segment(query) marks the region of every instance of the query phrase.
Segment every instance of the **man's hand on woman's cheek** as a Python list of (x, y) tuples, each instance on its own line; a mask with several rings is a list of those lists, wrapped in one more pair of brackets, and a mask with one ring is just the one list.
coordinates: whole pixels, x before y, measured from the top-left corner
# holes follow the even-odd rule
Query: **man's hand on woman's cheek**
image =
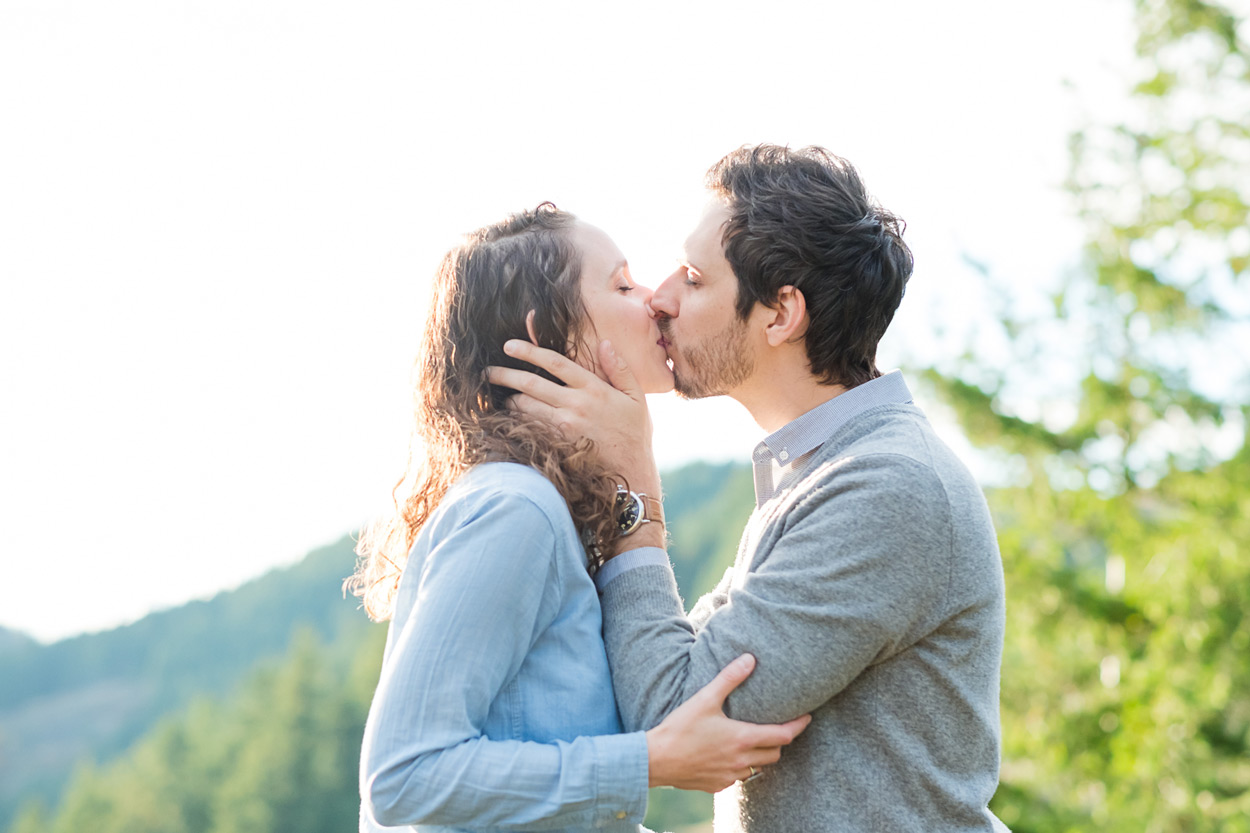
[(513, 388), (519, 392), (510, 399), (510, 407), (553, 424), (567, 436), (588, 438), (595, 442), (606, 467), (623, 478), (632, 490), (653, 495), (660, 495), (660, 483), (651, 448), (652, 425), (644, 394), (627, 364), (615, 354), (608, 341), (599, 344), (599, 366), (604, 369), (608, 382), (557, 352), (520, 340), (510, 340), (503, 347), (507, 354), (545, 370), (564, 382), (562, 386), (527, 371), (495, 366), (488, 368), (487, 376), (490, 383)]

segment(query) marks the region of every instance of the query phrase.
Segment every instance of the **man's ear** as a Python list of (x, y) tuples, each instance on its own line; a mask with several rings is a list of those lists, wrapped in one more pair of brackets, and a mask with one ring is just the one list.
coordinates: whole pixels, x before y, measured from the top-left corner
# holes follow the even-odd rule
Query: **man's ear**
[(771, 318), (766, 325), (765, 335), (770, 346), (776, 347), (804, 336), (808, 322), (805, 299), (801, 291), (791, 285), (786, 285), (779, 290), (775, 303), (768, 308)]

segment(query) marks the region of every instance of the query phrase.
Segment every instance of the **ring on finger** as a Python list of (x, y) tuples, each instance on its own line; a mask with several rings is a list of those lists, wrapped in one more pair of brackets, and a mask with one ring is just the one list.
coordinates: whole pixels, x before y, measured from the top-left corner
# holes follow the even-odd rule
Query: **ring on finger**
[(753, 766), (749, 765), (750, 774), (747, 778), (743, 779), (743, 783), (752, 781), (764, 774), (762, 769), (758, 770)]

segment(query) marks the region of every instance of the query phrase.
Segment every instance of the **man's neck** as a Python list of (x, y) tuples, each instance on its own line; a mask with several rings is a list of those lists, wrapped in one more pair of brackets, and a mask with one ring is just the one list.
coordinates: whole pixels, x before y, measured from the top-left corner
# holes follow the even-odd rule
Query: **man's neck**
[(837, 384), (823, 384), (804, 367), (802, 372), (756, 373), (753, 378), (728, 395), (745, 407), (759, 426), (766, 432), (771, 434), (814, 408), (846, 392), (847, 388)]

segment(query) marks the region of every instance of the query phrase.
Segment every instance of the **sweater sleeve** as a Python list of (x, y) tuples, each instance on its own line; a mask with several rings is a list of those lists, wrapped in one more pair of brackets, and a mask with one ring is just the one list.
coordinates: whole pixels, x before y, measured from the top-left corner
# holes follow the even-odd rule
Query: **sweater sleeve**
[(689, 620), (696, 630), (702, 627), (715, 611), (725, 604), (728, 600), (730, 588), (733, 576), (733, 566), (729, 565), (716, 587), (699, 598), (689, 614)]
[(936, 623), (948, 583), (951, 546), (949, 506), (937, 475), (928, 467), (902, 455), (876, 454), (834, 460), (814, 476), (816, 486), (802, 493), (779, 520), (781, 534), (767, 538), (772, 543), (753, 555), (753, 568), (697, 629), (683, 611), (671, 567), (651, 565), (624, 572), (602, 588), (605, 635), (619, 707), (628, 729), (650, 728), (706, 684), (722, 667), (744, 652), (757, 658), (756, 671), (730, 695), (725, 710), (731, 717), (756, 722), (781, 722), (809, 712), (837, 694), (868, 667), (908, 647)]

